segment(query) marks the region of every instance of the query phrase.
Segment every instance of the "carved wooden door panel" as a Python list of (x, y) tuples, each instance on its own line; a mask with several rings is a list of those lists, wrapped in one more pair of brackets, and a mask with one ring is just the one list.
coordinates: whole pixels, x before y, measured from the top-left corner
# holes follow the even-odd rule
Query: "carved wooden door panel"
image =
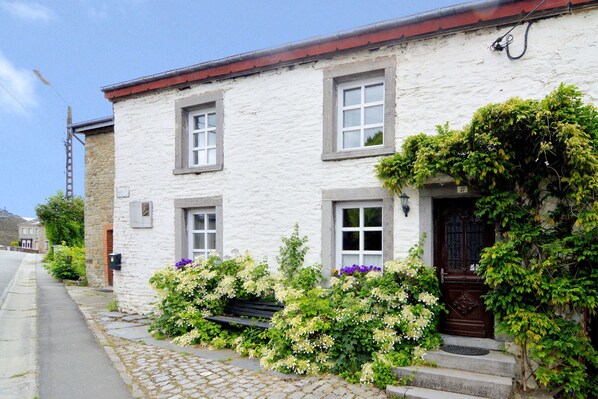
[(434, 201), (435, 231), (435, 264), (441, 285), (443, 300), (448, 312), (441, 320), (441, 327), (443, 332), (454, 335), (491, 338), (493, 334), (493, 316), (486, 311), (481, 296), (487, 292), (487, 288), (475, 271), (478, 266), (482, 249), (492, 244), (494, 240), (494, 234), (493, 227), (484, 223), (473, 215), (475, 199), (443, 199)]

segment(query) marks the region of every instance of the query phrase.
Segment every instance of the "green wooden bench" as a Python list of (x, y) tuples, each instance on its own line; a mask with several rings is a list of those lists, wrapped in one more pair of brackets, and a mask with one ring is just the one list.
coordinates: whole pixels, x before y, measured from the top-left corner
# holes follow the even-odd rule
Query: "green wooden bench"
[(275, 302), (267, 302), (244, 300), (232, 299), (227, 305), (224, 310), (223, 315), (205, 317), (205, 319), (223, 324), (250, 326), (267, 329), (272, 327), (271, 322), (253, 319), (251, 318), (267, 319), (271, 319), (274, 314), (284, 308), (282, 304)]

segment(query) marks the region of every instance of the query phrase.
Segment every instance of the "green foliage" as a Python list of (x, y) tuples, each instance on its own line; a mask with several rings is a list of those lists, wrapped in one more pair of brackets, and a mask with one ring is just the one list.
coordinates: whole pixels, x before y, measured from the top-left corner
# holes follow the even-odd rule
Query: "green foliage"
[[(392, 367), (420, 361), (425, 348), (438, 347), (440, 340), (436, 332), (437, 317), (441, 307), (438, 303), (439, 288), (433, 269), (424, 266), (417, 256), (422, 251), (414, 250), (408, 259), (387, 262), (385, 274), (375, 271), (332, 279), (330, 288), (320, 288), (321, 271), (317, 266), (298, 268), (291, 279), (271, 277), (266, 262), (257, 263), (247, 255), (225, 260), (214, 257), (205, 260), (183, 261), (158, 271), (151, 277), (150, 283), (160, 296), (150, 330), (157, 336), (175, 336), (174, 342), (183, 345), (199, 344), (216, 348), (230, 348), (245, 356), (262, 358), (262, 363), (266, 368), (303, 374), (329, 371), (337, 373), (351, 381), (371, 383), (383, 387), (395, 381)], [(247, 328), (224, 326), (205, 320), (205, 316), (222, 314), (227, 302), (233, 298), (276, 300), (285, 304), (284, 310), (276, 313), (272, 320), (274, 327), (268, 330), (252, 327)]]
[(213, 256), (206, 260), (198, 259), (191, 263), (177, 267), (169, 266), (156, 272), (150, 279), (150, 284), (158, 293), (159, 297), (153, 322), (150, 329), (154, 332), (169, 336), (177, 336), (177, 342), (186, 345), (200, 343), (209, 346), (215, 337), (226, 340), (215, 342), (216, 346), (226, 345), (231, 337), (225, 336), (222, 328), (219, 324), (204, 320), (205, 316), (222, 314), (228, 300), (234, 298), (271, 300), (273, 296), (273, 280), (265, 263), (256, 263), (248, 254), (236, 258), (225, 260)]
[(75, 280), (86, 276), (85, 261), (85, 248), (81, 247), (69, 247), (61, 244), (54, 252), (53, 259), (47, 264), (46, 268), (53, 277), (59, 280)]
[(20, 246), (20, 243), (17, 241), (12, 241), (10, 245), (13, 246)]
[(276, 259), (279, 265), (279, 271), (282, 273), (284, 280), (291, 281), (297, 272), (302, 268), (306, 254), (309, 248), (305, 245), (308, 240), (307, 236), (300, 237), (298, 224), (295, 224), (293, 234), (289, 237), (283, 237), (282, 240), (283, 244), (279, 247), (279, 254)]
[(397, 380), (391, 370), (394, 366), (407, 364), (423, 355), (424, 349), (438, 346), (439, 340), (436, 331), (437, 316), (442, 307), (438, 304), (439, 287), (433, 269), (425, 266), (417, 257), (412, 256), (406, 259), (386, 262), (384, 274), (377, 271), (361, 272), (332, 278), (330, 288), (315, 287), (308, 290), (297, 289), (291, 286), (277, 288), (276, 297), (285, 304), (285, 309), (277, 313), (273, 319), (274, 326), (270, 331), (272, 341), (261, 362), (265, 367), (284, 372), (303, 374), (334, 372), (353, 382), (361, 381), (383, 387)]
[(63, 242), (68, 246), (84, 246), (84, 200), (80, 197), (75, 197), (71, 201), (67, 200), (63, 192), (59, 191), (56, 195), (52, 196), (48, 199), (46, 204), (37, 205), (35, 209), (38, 218), (45, 228), (47, 237), (51, 244), (55, 245)]
[(113, 312), (119, 311), (118, 310), (118, 301), (115, 299), (114, 299), (108, 303), (107, 306), (107, 310)]
[(500, 328), (514, 338), (540, 365), (534, 372), (537, 380), (548, 388), (572, 393), (578, 398), (595, 396), (598, 382), (595, 371), (598, 366), (598, 355), (574, 317), (584, 308), (594, 315), (598, 309), (598, 203), (595, 198), (598, 187), (598, 111), (591, 105), (583, 104), (581, 94), (575, 87), (562, 85), (541, 101), (513, 98), (503, 103), (486, 105), (476, 112), (470, 124), (461, 130), (451, 130), (446, 126), (439, 126), (436, 136), (417, 135), (406, 140), (401, 153), (380, 161), (376, 172), (386, 188), (398, 193), (404, 185), (423, 186), (433, 175), (444, 174), (453, 177), (458, 184), (465, 184), (477, 188), (482, 195), (476, 205), (478, 216), (495, 223), (501, 231), (501, 239), (483, 253), (479, 272), (491, 289), (486, 298), (486, 305), (498, 318)]

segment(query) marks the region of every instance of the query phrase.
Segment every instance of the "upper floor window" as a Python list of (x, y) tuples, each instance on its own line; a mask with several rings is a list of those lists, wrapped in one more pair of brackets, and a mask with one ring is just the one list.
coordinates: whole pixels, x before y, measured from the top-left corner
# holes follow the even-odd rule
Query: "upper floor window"
[(197, 111), (189, 112), (189, 147), (190, 151), (189, 160), (189, 166), (194, 167), (208, 165), (215, 165), (217, 156), (217, 136), (216, 113), (215, 107), (214, 108), (202, 109)]
[(338, 119), (339, 135), (337, 143), (339, 143), (339, 150), (347, 150), (375, 146), (382, 146), (384, 142), (384, 81), (380, 78), (375, 78), (344, 83), (338, 86), (338, 98), (337, 102), (339, 107), (337, 115)]
[(395, 138), (396, 70), (394, 57), (383, 57), (371, 60), (340, 65), (330, 67), (324, 70), (323, 149), (322, 160), (337, 160), (394, 154)]
[(223, 91), (217, 91), (180, 99), (175, 102), (175, 163), (174, 174), (199, 173), (223, 170), (223, 146), (224, 142), (223, 135)]

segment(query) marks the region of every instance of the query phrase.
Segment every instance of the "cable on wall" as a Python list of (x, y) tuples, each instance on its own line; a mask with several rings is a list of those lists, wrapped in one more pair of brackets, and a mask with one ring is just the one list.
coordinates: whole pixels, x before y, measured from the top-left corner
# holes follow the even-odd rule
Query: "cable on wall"
[(528, 25), (525, 32), (524, 41), (524, 48), (521, 54), (514, 56), (510, 54), (509, 46), (514, 40), (513, 36), (511, 33), (515, 28), (521, 24), (533, 13), (543, 4), (548, 0), (542, 0), (528, 13), (522, 18), (512, 27), (506, 33), (499, 37), (491, 44), (490, 48), (494, 51), (502, 51), (506, 49), (507, 55), (510, 60), (517, 60), (523, 57), (526, 52), (527, 48), (528, 34), (531, 26), (534, 21), (529, 21)]

